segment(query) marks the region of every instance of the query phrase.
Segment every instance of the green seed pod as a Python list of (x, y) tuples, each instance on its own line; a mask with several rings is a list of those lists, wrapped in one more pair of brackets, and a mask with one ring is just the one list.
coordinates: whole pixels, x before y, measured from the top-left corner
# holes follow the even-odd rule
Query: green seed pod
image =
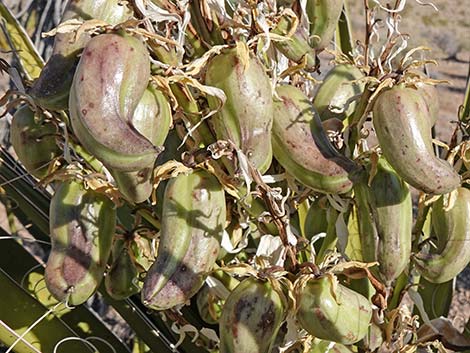
[(349, 191), (353, 184), (349, 176), (357, 167), (353, 162), (340, 154), (332, 145), (323, 129), (318, 115), (306, 96), (294, 86), (286, 85), (277, 88), (276, 90), (281, 101), (274, 101), (274, 118), (272, 138), (274, 155), (278, 162), (292, 175), (303, 184), (317, 191), (327, 193), (344, 193)]
[(428, 108), (431, 126), (434, 126), (438, 119), (439, 115), (439, 95), (437, 90), (434, 85), (422, 83), (418, 83), (417, 88), (420, 93), (423, 97), (425, 101)]
[(431, 124), (433, 127), (438, 119), (439, 113), (439, 95), (435, 85), (429, 84), (424, 81), (428, 78), (423, 71), (413, 69), (409, 71), (413, 75), (417, 76), (420, 79), (415, 85), (419, 93), (421, 94), (427, 105), (429, 113), (428, 117), (429, 117)]
[(378, 274), (388, 287), (402, 272), (409, 264), (411, 252), (412, 215), (412, 204), (411, 195), (408, 187), (384, 159), (380, 159), (377, 166), (377, 171), (369, 187), (365, 178), (354, 186), (357, 204), (359, 233), (361, 241), (362, 257), (364, 262), (379, 262)]
[(72, 126), (77, 137), (82, 145), (108, 167), (122, 171), (135, 171), (153, 164), (160, 150), (133, 127), (132, 122), (134, 112), (146, 89), (150, 75), (149, 55), (143, 43), (138, 39), (127, 35), (103, 34), (91, 39), (88, 43), (82, 55), (75, 74), (71, 90), (69, 106)]
[(401, 84), (379, 94), (373, 109), (373, 123), (384, 156), (393, 168), (406, 182), (420, 190), (432, 194), (446, 194), (460, 185), (460, 177), (448, 162), (437, 157), (434, 153), (432, 144), (431, 125), (429, 117), (430, 113), (429, 108), (422, 96), (416, 89), (406, 87)]
[(431, 220), (433, 229), (438, 238), (438, 253), (421, 253), (417, 254), (414, 260), (419, 271), (424, 278), (433, 283), (443, 283), (452, 279), (460, 273), (470, 262), (470, 248), (468, 245), (470, 241), (470, 190), (460, 187), (456, 191), (456, 198), (453, 205), (449, 210), (445, 210), (443, 196), (433, 204)]
[(189, 3), (189, 8), (191, 23), (202, 43), (207, 47), (207, 43), (209, 44), (209, 48), (215, 45), (221, 45), (225, 43), (222, 33), (220, 20), (218, 11), (212, 10), (201, 0), (194, 0)]
[[(172, 121), (171, 109), (168, 101), (161, 91), (149, 86), (144, 93), (135, 110), (131, 123), (134, 128), (155, 146), (162, 146), (168, 134)], [(146, 200), (151, 195), (152, 189), (152, 175), (154, 162), (152, 162), (149, 166), (136, 171), (125, 172), (112, 169), (110, 170), (115, 180), (119, 190), (129, 202), (140, 203)]]
[[(305, 70), (310, 71), (314, 71), (318, 65), (316, 58), (315, 50), (310, 46), (306, 29), (300, 25), (298, 25), (296, 30), (286, 41), (275, 41), (274, 46), (289, 59), (294, 62), (299, 64), (300, 63), (306, 62)], [(285, 13), (281, 18), (272, 32), (279, 35), (286, 36), (290, 33), (297, 19), (293, 13), (289, 17), (289, 13)]]
[(221, 316), (223, 304), (223, 301), (218, 298), (213, 294), (211, 292), (208, 286), (204, 285), (201, 290), (197, 294), (197, 298), (196, 302), (198, 310), (200, 316), (206, 323), (211, 324), (216, 324)]
[(310, 23), (310, 36), (312, 39), (312, 44), (313, 48), (321, 50), (328, 46), (333, 37), (343, 6), (343, 0), (310, 0), (306, 2), (306, 10), (308, 19)]
[(306, 216), (305, 223), (305, 233), (308, 239), (310, 239), (314, 236), (320, 233), (326, 233), (328, 225), (327, 214), (327, 210), (321, 207), (320, 203), (320, 199), (315, 199), (310, 206)]
[(86, 301), (97, 289), (102, 279), (111, 250), (116, 221), (116, 209), (113, 203), (106, 197), (93, 191), (84, 189), (82, 184), (74, 181), (69, 181), (61, 183), (52, 197), (50, 208), (50, 232), (52, 243), (52, 248), (47, 263), (45, 273), (45, 279), (47, 287), (51, 293), (57, 300), (64, 301), (71, 305), (78, 305)]
[(364, 338), (368, 331), (369, 323), (372, 316), (372, 310), (370, 302), (363, 296), (338, 283), (336, 278), (332, 275), (328, 275), (317, 279), (311, 278), (306, 281), (297, 287), (298, 309), (297, 318), (302, 328), (317, 338), (336, 342), (342, 344), (348, 345), (353, 344)]
[(285, 315), (285, 306), (281, 294), (277, 292), (269, 281), (263, 281), (253, 278), (247, 278), (240, 283), (231, 293), (225, 302), (219, 322), (220, 342), (220, 353), (269, 353), (275, 340), (280, 327)]
[[(426, 280), (422, 276), (419, 280), (418, 292), (423, 302), (423, 306), (430, 320), (442, 317), (446, 317), (448, 316), (454, 292), (455, 286), (453, 279), (442, 283), (433, 283)], [(414, 314), (419, 316), (419, 310), (415, 307)]]
[[(212, 120), (218, 139), (230, 140), (242, 150), (257, 169), (263, 174), (270, 166), (272, 157), (271, 133), (273, 114), (272, 92), (270, 80), (259, 61), (250, 54), (246, 45), (239, 43), (237, 47), (224, 51), (209, 61), (205, 75), (205, 84), (216, 87), (223, 90), (227, 98), (226, 102)], [(209, 96), (208, 101), (211, 109), (218, 109), (219, 101), (215, 98)]]
[(181, 116), (185, 123), (193, 127), (199, 124), (197, 128), (192, 132), (191, 136), (197, 144), (207, 146), (215, 142), (216, 140), (211, 131), (208, 124), (205, 122), (201, 122), (201, 109), (196, 99), (191, 91), (188, 87), (177, 83), (174, 83), (170, 85), (173, 94), (177, 102), (183, 113)]
[(127, 298), (134, 294), (138, 293), (141, 289), (138, 280), (139, 274), (135, 265), (132, 260), (124, 240), (120, 239), (116, 239), (114, 244), (112, 253), (113, 255), (113, 262), (109, 271), (105, 277), (105, 287), (108, 294), (113, 298), (117, 300), (122, 300)]
[(184, 303), (194, 295), (201, 287), (208, 273), (212, 268), (217, 258), (220, 247), (220, 241), (225, 224), (226, 215), (224, 191), (216, 178), (204, 170), (199, 170), (187, 175), (181, 174), (170, 180), (165, 191), (163, 201), (162, 224), (160, 234), (160, 240), (156, 260), (149, 270), (145, 279), (142, 294), (142, 301), (145, 305), (157, 310), (165, 310)]
[(57, 134), (57, 129), (51, 122), (47, 122), (42, 114), (38, 116), (26, 105), (19, 108), (13, 116), (10, 128), (10, 140), (15, 152), (27, 171), (32, 175), (39, 179), (46, 176), (48, 169), (48, 163), (61, 154), (61, 151), (56, 143), (55, 135)]
[[(42, 71), (39, 77), (34, 83), (30, 93), (38, 104), (47, 109), (56, 110), (60, 110), (67, 109), (70, 88), (78, 60), (78, 56), (81, 52), (91, 37), (87, 32), (82, 32), (76, 39), (74, 31), (70, 33), (57, 33), (55, 39), (52, 54)], [(127, 6), (121, 5), (119, 0), (70, 0), (67, 4), (60, 23), (62, 23), (68, 20), (87, 20), (94, 19), (101, 20), (113, 25), (123, 22), (131, 17), (131, 12)]]
[(343, 64), (336, 66), (330, 70), (320, 86), (313, 101), (313, 105), (320, 115), (322, 121), (333, 118), (338, 119), (342, 121), (353, 114), (356, 108), (357, 100), (352, 100), (363, 93), (364, 89), (364, 83), (353, 82), (365, 76), (356, 66)]

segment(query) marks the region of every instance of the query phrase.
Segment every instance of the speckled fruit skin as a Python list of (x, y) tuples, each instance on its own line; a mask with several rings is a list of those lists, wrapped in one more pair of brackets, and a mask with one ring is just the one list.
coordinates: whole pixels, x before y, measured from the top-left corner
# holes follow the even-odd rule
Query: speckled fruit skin
[[(88, 32), (83, 32), (75, 39), (76, 32), (68, 33), (57, 33), (54, 40), (54, 44), (52, 54), (42, 71), (39, 77), (34, 83), (30, 93), (36, 102), (46, 109), (59, 110), (67, 109), (68, 105), (68, 99), (70, 88), (78, 60), (79, 55), (91, 37)], [(70, 0), (67, 4), (61, 19), (61, 23), (74, 19), (83, 21), (93, 19), (101, 20), (113, 25), (123, 22), (131, 17), (131, 12), (127, 6), (120, 4), (118, 0)]]
[[(263, 173), (270, 167), (272, 157), (271, 134), (273, 111), (272, 90), (270, 80), (259, 60), (251, 54), (245, 46), (241, 45), (224, 51), (210, 60), (205, 73), (205, 84), (216, 87), (223, 90), (227, 98), (225, 104), (212, 120), (218, 140), (230, 140), (244, 152), (255, 167)], [(209, 96), (208, 101), (211, 109), (217, 109), (220, 103), (217, 99)]]
[(13, 116), (10, 128), (10, 141), (19, 159), (27, 171), (32, 175), (40, 179), (46, 176), (48, 169), (48, 164), (53, 159), (61, 154), (61, 150), (56, 143), (57, 128), (50, 122), (46, 122), (39, 115), (36, 121), (35, 113), (27, 106), (22, 106), (17, 110)]
[(52, 248), (47, 263), (45, 273), (45, 279), (47, 287), (51, 293), (57, 300), (64, 301), (71, 305), (78, 305), (86, 301), (97, 289), (102, 279), (111, 250), (116, 221), (116, 209), (114, 204), (106, 197), (91, 190), (85, 190), (82, 184), (74, 181), (60, 183), (52, 198), (50, 208), (50, 232), (52, 243)]
[(433, 230), (438, 239), (438, 248), (436, 253), (420, 253), (416, 255), (415, 260), (418, 270), (424, 278), (433, 283), (443, 283), (452, 279), (460, 273), (470, 262), (470, 190), (462, 187), (460, 187), (456, 190), (457, 194), (453, 207), (446, 211), (444, 208), (444, 201), (442, 197), (432, 205), (432, 213), (431, 217)]
[(278, 95), (281, 100), (274, 103), (274, 119), (272, 136), (273, 150), (275, 158), (287, 171), (303, 184), (317, 191), (328, 193), (344, 193), (351, 190), (353, 183), (350, 176), (357, 168), (353, 162), (334, 149), (321, 125), (320, 119), (306, 96), (298, 88), (288, 85), (283, 85), (276, 89)]
[(408, 183), (418, 189), (430, 194), (445, 194), (460, 186), (460, 177), (448, 162), (437, 157), (434, 153), (432, 143), (430, 111), (429, 105), (425, 101), (419, 91), (413, 88), (402, 85), (398, 85), (379, 94), (373, 109), (373, 124), (384, 156), (396, 172)]
[(333, 286), (333, 277), (325, 276), (317, 279), (310, 279), (300, 290), (298, 294), (299, 301), (298, 305), (297, 318), (302, 328), (314, 336), (321, 339), (332, 341), (346, 345), (354, 344), (363, 338), (367, 333), (372, 314), (372, 310), (370, 302), (362, 295), (340, 284)]
[(69, 102), (71, 123), (75, 134), (83, 146), (106, 166), (121, 171), (134, 171), (147, 167), (155, 161), (159, 151), (150, 141), (133, 127), (132, 122), (135, 110), (147, 87), (150, 75), (150, 68), (149, 55), (145, 46), (139, 39), (125, 34), (102, 34), (91, 39), (84, 50), (77, 68), (72, 85)]
[(163, 199), (162, 224), (160, 232), (160, 240), (156, 259), (150, 268), (145, 278), (142, 293), (142, 301), (145, 305), (157, 310), (165, 310), (184, 303), (198, 292), (216, 260), (220, 249), (220, 241), (226, 221), (226, 211), (224, 191), (216, 178), (204, 170), (198, 170), (186, 175), (181, 174), (169, 181)]
[(368, 186), (368, 175), (354, 186), (358, 216), (358, 223), (361, 242), (363, 261), (368, 262), (378, 262), (378, 275), (387, 285), (391, 285), (392, 281), (400, 275), (410, 262), (412, 235), (412, 202), (409, 188), (384, 159), (380, 159), (377, 166), (377, 172)]
[(220, 343), (220, 353), (270, 353), (272, 346), (284, 317), (284, 310), (283, 303), (279, 294), (273, 289), (271, 284), (267, 281), (263, 281), (252, 278), (247, 278), (240, 283), (232, 292), (227, 299), (222, 310), (222, 315), (219, 321)]

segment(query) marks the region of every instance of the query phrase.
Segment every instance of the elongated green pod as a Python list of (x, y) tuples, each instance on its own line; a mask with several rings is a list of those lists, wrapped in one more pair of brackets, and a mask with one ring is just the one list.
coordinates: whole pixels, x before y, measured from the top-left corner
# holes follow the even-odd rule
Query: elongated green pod
[[(230, 140), (244, 152), (248, 158), (261, 173), (265, 172), (270, 166), (272, 157), (271, 133), (273, 114), (272, 91), (270, 80), (258, 59), (251, 54), (245, 44), (239, 43), (236, 47), (224, 51), (210, 60), (205, 73), (205, 84), (216, 87), (223, 90), (227, 98), (225, 104), (212, 120), (218, 139)], [(215, 98), (209, 96), (208, 101), (211, 109), (218, 109), (219, 101)]]
[(149, 55), (143, 43), (138, 39), (129, 35), (103, 34), (91, 39), (86, 46), (77, 68), (72, 85), (69, 104), (71, 121), (74, 132), (82, 145), (108, 167), (122, 171), (135, 171), (149, 166), (154, 162), (160, 150), (134, 127), (132, 123), (134, 112), (146, 89), (150, 75)]
[(354, 344), (363, 338), (367, 334), (369, 325), (372, 315), (372, 310), (370, 302), (363, 296), (338, 283), (336, 278), (332, 275), (328, 275), (318, 278), (311, 278), (304, 281), (300, 280), (297, 290), (298, 305), (297, 318), (302, 328), (317, 338), (332, 341), (346, 345)]
[(413, 69), (409, 71), (414, 75), (423, 80), (419, 80), (414, 84), (418, 91), (422, 96), (428, 108), (429, 113), (428, 117), (430, 120), (431, 126), (434, 126), (438, 119), (439, 115), (439, 94), (435, 85), (426, 82), (427, 77), (423, 71)]
[(207, 285), (204, 285), (201, 289), (197, 294), (197, 298), (196, 302), (199, 315), (206, 323), (211, 324), (217, 324), (221, 315), (224, 301), (223, 301), (215, 296)]
[(127, 298), (134, 294), (138, 293), (141, 289), (138, 280), (139, 273), (129, 253), (129, 250), (123, 239), (116, 239), (112, 251), (113, 262), (110, 269), (107, 273), (104, 280), (106, 291), (113, 299), (122, 300)]
[(157, 310), (164, 310), (184, 303), (200, 289), (208, 273), (212, 268), (217, 258), (220, 247), (220, 241), (225, 224), (226, 213), (224, 192), (220, 184), (215, 177), (203, 170), (198, 170), (186, 175), (181, 174), (170, 180), (166, 188), (163, 200), (162, 223), (160, 238), (156, 260), (150, 268), (145, 279), (142, 294), (142, 301), (145, 305)]
[(305, 226), (304, 226), (306, 238), (310, 239), (314, 236), (320, 233), (326, 233), (328, 225), (327, 214), (327, 209), (322, 207), (320, 203), (320, 199), (315, 199), (309, 207), (305, 221)]
[(143, 168), (137, 171), (132, 171), (126, 172), (110, 169), (112, 175), (120, 192), (127, 201), (134, 203), (142, 203), (150, 197), (153, 187), (153, 164), (147, 168)]
[(61, 149), (57, 146), (55, 136), (57, 132), (55, 125), (46, 121), (44, 116), (35, 113), (26, 105), (19, 108), (13, 116), (10, 128), (10, 141), (19, 159), (29, 173), (34, 176), (40, 179), (46, 176), (48, 169), (48, 164), (55, 158), (61, 155)]
[(428, 107), (429, 115), (431, 126), (434, 126), (438, 119), (439, 115), (439, 95), (437, 90), (434, 85), (422, 83), (418, 83), (417, 88), (423, 97)]
[(393, 168), (406, 182), (420, 190), (432, 194), (446, 194), (460, 185), (460, 177), (448, 162), (437, 157), (434, 153), (432, 144), (431, 125), (429, 116), (430, 112), (429, 108), (422, 96), (416, 89), (406, 87), (402, 85), (397, 85), (390, 89), (380, 93), (373, 107), (373, 124), (384, 156)]
[[(305, 70), (310, 71), (314, 71), (318, 65), (317, 63), (315, 50), (309, 45), (308, 33), (305, 28), (299, 24), (293, 34), (288, 37), (285, 41), (274, 41), (274, 46), (289, 59), (298, 64), (305, 62), (306, 63)], [(291, 17), (286, 12), (279, 20), (276, 27), (274, 28), (272, 32), (279, 35), (288, 36), (294, 25), (298, 21), (293, 12)]]
[(452, 207), (447, 211), (444, 206), (444, 196), (433, 204), (431, 217), (433, 229), (438, 238), (445, 239), (443, 248), (437, 253), (420, 253), (416, 255), (414, 260), (419, 271), (424, 278), (430, 282), (435, 283), (443, 283), (452, 279), (460, 273), (470, 262), (470, 248), (468, 245), (470, 242), (470, 190), (460, 187), (456, 190), (456, 198)]
[[(171, 109), (168, 101), (161, 91), (156, 89), (150, 85), (145, 91), (134, 112), (131, 122), (133, 127), (141, 134), (145, 137), (155, 146), (162, 146), (168, 134), (172, 121)], [(152, 191), (152, 174), (154, 161), (148, 166), (136, 171), (127, 172), (113, 169), (110, 170), (120, 191), (128, 201), (135, 203), (140, 203), (148, 199)]]
[(353, 162), (339, 153), (332, 145), (323, 129), (318, 115), (306, 96), (296, 87), (284, 84), (276, 89), (278, 95), (281, 100), (274, 103), (274, 118), (272, 138), (274, 156), (283, 167), (300, 182), (317, 191), (328, 193), (344, 193), (351, 190), (353, 183), (351, 179), (352, 174), (357, 168)]
[(78, 305), (86, 301), (96, 290), (102, 279), (111, 250), (116, 221), (116, 210), (114, 204), (106, 197), (91, 190), (85, 190), (82, 184), (75, 181), (67, 181), (59, 185), (52, 198), (50, 208), (50, 231), (52, 247), (46, 266), (45, 277), (47, 287), (51, 293), (57, 300), (64, 301), (71, 305)]
[(409, 263), (410, 259), (412, 238), (411, 239), (413, 221), (412, 216), (412, 201), (408, 186), (389, 165), (384, 159), (380, 159), (377, 166), (377, 171), (369, 187), (366, 178), (355, 184), (354, 189), (357, 203), (358, 221), (359, 232), (361, 241), (362, 257), (364, 262), (379, 262), (378, 273), (380, 278), (389, 286), (399, 276)]
[(320, 115), (322, 121), (333, 118), (336, 118), (343, 121), (355, 111), (357, 102), (354, 98), (361, 95), (364, 89), (364, 83), (355, 81), (365, 76), (355, 65), (342, 64), (336, 66), (330, 70), (320, 86), (314, 98), (313, 105)]
[[(38, 104), (47, 109), (58, 110), (67, 109), (70, 88), (78, 60), (78, 56), (92, 36), (83, 30), (77, 38), (75, 32), (63, 33), (57, 33), (55, 39), (52, 54), (42, 71), (39, 77), (34, 83), (30, 93)], [(67, 4), (61, 19), (61, 23), (70, 20), (90, 20), (94, 19), (101, 20), (110, 24), (115, 25), (128, 19), (132, 16), (131, 12), (127, 6), (121, 4), (119, 0), (70, 0)]]
[(247, 278), (240, 283), (232, 292), (227, 299), (222, 310), (222, 314), (219, 321), (220, 343), (220, 353), (270, 353), (271, 349), (285, 315), (285, 307), (281, 294), (277, 292), (269, 281), (264, 281), (253, 278)]
[(202, 144), (207, 146), (215, 142), (216, 140), (206, 122), (201, 122), (202, 117), (201, 113), (201, 109), (196, 99), (188, 87), (177, 83), (174, 83), (170, 85), (172, 92), (176, 99), (180, 108), (183, 112), (182, 117), (190, 127), (198, 126), (191, 134), (192, 138), (200, 145)]
[(201, 0), (193, 0), (189, 5), (189, 11), (191, 15), (191, 23), (200, 39), (204, 43), (205, 47), (216, 45), (221, 45), (225, 42), (222, 34), (218, 11), (211, 9)]
[[(448, 316), (455, 288), (455, 283), (452, 279), (443, 283), (433, 283), (426, 280), (422, 276), (419, 280), (418, 292), (423, 302), (423, 306), (430, 320), (441, 317), (446, 317)], [(419, 315), (419, 310), (415, 309), (415, 314)]]
[(321, 50), (328, 46), (333, 37), (343, 6), (343, 0), (310, 0), (306, 2), (306, 11), (308, 19), (310, 23), (310, 35), (313, 48)]

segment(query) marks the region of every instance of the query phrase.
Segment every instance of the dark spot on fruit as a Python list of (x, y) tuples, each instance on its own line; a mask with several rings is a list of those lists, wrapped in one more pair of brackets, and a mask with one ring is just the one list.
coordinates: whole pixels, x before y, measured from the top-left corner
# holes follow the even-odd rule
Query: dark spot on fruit
[(87, 110), (86, 109), (82, 109), (81, 111), (82, 115), (86, 115), (87, 114)]
[(261, 330), (262, 331), (262, 335), (264, 336), (271, 331), (272, 331), (275, 318), (274, 307), (272, 303), (271, 303), (268, 309), (265, 313), (263, 313), (257, 326), (257, 328)]
[(244, 299), (240, 299), (237, 303), (235, 307), (235, 315), (237, 323), (241, 318), (243, 312), (245, 312), (246, 316), (249, 317), (251, 313), (253, 306), (249, 301)]
[(356, 341), (357, 338), (355, 334), (351, 332), (348, 332), (346, 336), (345, 336), (348, 340), (352, 341)]
[(90, 51), (88, 51), (84, 54), (88, 57), (91, 57), (92, 56), (92, 52)]
[(315, 308), (314, 311), (315, 316), (321, 321), (324, 321), (326, 319), (323, 313), (320, 308)]
[(298, 148), (297, 147), (297, 144), (295, 142), (288, 140), (286, 141), (288, 145), (292, 147), (294, 149)]
[(195, 189), (192, 193), (193, 200), (194, 199), (198, 201), (202, 200), (201, 199), (201, 191), (196, 189), (196, 191)]
[(88, 105), (89, 108), (93, 109), (94, 107), (94, 103), (90, 102)]
[(238, 336), (238, 328), (236, 324), (235, 323), (232, 327), (232, 334), (234, 339), (236, 339)]
[(133, 46), (132, 48), (131, 46), (130, 51), (133, 52), (134, 50)]

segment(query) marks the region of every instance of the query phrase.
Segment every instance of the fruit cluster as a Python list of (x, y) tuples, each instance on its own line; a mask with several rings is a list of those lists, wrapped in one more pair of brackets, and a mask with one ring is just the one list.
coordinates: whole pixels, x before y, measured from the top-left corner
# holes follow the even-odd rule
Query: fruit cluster
[[(454, 165), (434, 153), (432, 130), (438, 116), (437, 95), (432, 82), (412, 65), (397, 64), (398, 69), (386, 71), (380, 63), (356, 60), (351, 53), (337, 54), (335, 65), (312, 95), (313, 79), (320, 68), (319, 54), (329, 47), (343, 11), (343, 0), (251, 2), (228, 1), (224, 11), (216, 11), (214, 2), (155, 0), (146, 4), (123, 4), (117, 0), (75, 0), (66, 5), (63, 24), (100, 20), (95, 28), (57, 31), (52, 55), (28, 92), (32, 105), (19, 107), (12, 120), (10, 141), (26, 169), (54, 189), (50, 212), (51, 251), (46, 268), (46, 285), (54, 297), (71, 305), (83, 304), (98, 288), (103, 279), (109, 295), (119, 300), (140, 292), (143, 305), (158, 311), (178, 308), (195, 299), (200, 317), (210, 325), (218, 322), (221, 353), (269, 353), (274, 346), (296, 345), (301, 352), (326, 350), (349, 353), (356, 345), (371, 351), (383, 344), (392, 345), (390, 312), (397, 308), (404, 287), (397, 284), (423, 277), (432, 285), (452, 281), (470, 261), (470, 217), (470, 191), (462, 184), (461, 162)], [(423, 218), (413, 226), (413, 206), (409, 185), (421, 192), (418, 216)], [(368, 149), (363, 127), (370, 120), (379, 145)], [(164, 20), (157, 22), (146, 10), (158, 8)], [(432, 208), (431, 227), (423, 228), (430, 203)], [(373, 341), (371, 332), (378, 329), (380, 339)], [(377, 60), (392, 61), (392, 53)], [(191, 14), (189, 22), (183, 22), (183, 14)], [(65, 123), (67, 135), (58, 126)]]

